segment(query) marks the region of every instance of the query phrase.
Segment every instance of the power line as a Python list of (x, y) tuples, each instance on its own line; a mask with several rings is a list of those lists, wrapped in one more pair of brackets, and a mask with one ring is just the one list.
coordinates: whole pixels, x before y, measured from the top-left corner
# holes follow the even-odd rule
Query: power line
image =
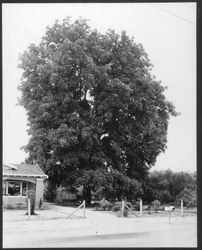
[(151, 6), (158, 9), (170, 14), (178, 18), (188, 22), (194, 25), (197, 25), (195, 23), (183, 17), (177, 15), (171, 12), (160, 7), (155, 6), (151, 4), (148, 4)]

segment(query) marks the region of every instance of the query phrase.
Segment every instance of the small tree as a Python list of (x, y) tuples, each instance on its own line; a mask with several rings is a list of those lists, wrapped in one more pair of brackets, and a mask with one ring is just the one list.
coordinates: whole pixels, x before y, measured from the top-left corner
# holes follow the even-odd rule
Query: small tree
[(184, 188), (180, 193), (177, 198), (176, 200), (178, 201), (182, 199), (183, 200), (185, 205), (187, 208), (192, 207), (196, 207), (197, 205), (197, 195), (196, 190), (188, 189), (189, 188)]
[(158, 210), (161, 204), (160, 201), (156, 200), (155, 200), (151, 203), (156, 213), (157, 213)]

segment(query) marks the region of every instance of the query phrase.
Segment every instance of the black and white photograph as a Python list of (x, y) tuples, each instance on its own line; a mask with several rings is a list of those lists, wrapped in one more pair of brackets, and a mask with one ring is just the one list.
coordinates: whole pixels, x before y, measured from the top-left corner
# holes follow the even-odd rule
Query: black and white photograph
[(3, 136), (2, 198), (3, 248), (79, 248), (102, 247), (126, 248), (197, 247), (197, 188), (196, 133), (196, 56), (197, 2), (173, 2), (61, 3), (2, 3), (2, 113)]

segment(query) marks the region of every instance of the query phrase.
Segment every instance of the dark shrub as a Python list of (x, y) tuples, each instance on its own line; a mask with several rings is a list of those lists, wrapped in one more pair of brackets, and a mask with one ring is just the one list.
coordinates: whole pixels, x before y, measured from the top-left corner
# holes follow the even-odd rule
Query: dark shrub
[(45, 184), (44, 191), (44, 197), (45, 201), (49, 201), (51, 202), (55, 201), (56, 197), (56, 189), (55, 185), (49, 182)]
[(140, 202), (138, 201), (133, 205), (133, 208), (135, 211), (139, 211), (140, 209)]
[(39, 205), (39, 209), (42, 209), (43, 203), (42, 198), (40, 198)]
[(121, 210), (121, 206), (122, 206), (121, 202), (116, 202), (114, 206), (112, 207), (112, 211), (115, 212), (116, 212), (120, 210)]
[(27, 195), (27, 205), (28, 203), (28, 199), (30, 199), (30, 214), (33, 215), (35, 214), (35, 195), (36, 195), (34, 190), (28, 190)]

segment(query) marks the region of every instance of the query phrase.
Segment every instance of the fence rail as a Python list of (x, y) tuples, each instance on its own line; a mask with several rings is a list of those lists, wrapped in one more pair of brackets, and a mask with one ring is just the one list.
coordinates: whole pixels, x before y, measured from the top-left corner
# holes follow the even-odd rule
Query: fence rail
[(73, 211), (71, 211), (73, 212), (69, 214), (66, 218), (70, 218), (73, 214), (81, 208), (83, 207), (83, 216), (85, 219), (85, 199), (79, 207), (78, 207)]
[(137, 216), (124, 202), (124, 205), (131, 213), (137, 217)]

